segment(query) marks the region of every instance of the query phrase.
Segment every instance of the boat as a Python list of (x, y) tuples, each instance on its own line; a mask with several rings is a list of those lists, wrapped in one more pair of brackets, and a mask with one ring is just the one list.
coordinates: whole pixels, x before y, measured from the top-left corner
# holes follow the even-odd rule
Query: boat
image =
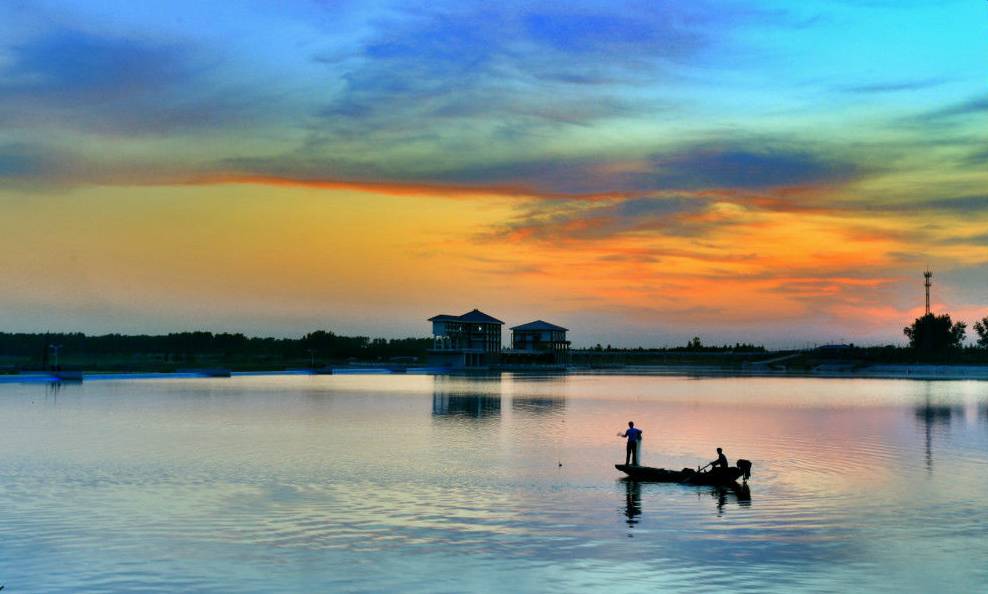
[(751, 462), (739, 458), (735, 467), (719, 468), (704, 472), (688, 468), (677, 470), (625, 464), (616, 464), (615, 468), (627, 474), (630, 479), (642, 482), (665, 482), (698, 485), (723, 486), (737, 486), (739, 479), (746, 481), (750, 476)]

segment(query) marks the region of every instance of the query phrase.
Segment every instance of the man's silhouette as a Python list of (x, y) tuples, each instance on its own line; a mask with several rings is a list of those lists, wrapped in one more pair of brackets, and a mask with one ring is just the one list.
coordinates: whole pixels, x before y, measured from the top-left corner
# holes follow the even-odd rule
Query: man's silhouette
[(635, 428), (633, 421), (629, 421), (627, 430), (622, 434), (618, 434), (618, 437), (627, 437), (626, 456), (626, 465), (630, 464), (639, 465), (638, 454), (638, 446), (643, 432)]
[(718, 454), (718, 458), (710, 463), (711, 470), (715, 470), (719, 467), (725, 469), (729, 467), (728, 461), (721, 448), (717, 447), (716, 450)]

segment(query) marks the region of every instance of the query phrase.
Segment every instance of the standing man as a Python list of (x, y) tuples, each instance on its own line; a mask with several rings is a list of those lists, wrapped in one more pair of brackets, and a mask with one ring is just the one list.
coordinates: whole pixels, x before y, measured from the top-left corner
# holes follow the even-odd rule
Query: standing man
[(627, 437), (626, 456), (626, 465), (632, 464), (631, 460), (633, 459), (633, 465), (639, 466), (638, 447), (643, 433), (640, 429), (634, 428), (634, 421), (629, 421), (627, 430), (623, 433), (619, 433), (618, 437)]

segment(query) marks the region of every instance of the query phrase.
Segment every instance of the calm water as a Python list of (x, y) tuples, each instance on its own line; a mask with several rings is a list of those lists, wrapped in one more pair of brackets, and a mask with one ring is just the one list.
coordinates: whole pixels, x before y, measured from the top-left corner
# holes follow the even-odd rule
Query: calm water
[[(10, 592), (393, 592), (650, 591), (988, 592), (988, 383), (777, 378), (759, 379), (594, 375), (539, 377), (505, 375), (497, 379), (408, 376), (297, 376), (89, 381), (80, 385), (0, 384), (0, 583)], [(709, 461), (721, 445), (731, 460), (743, 456), (755, 462), (749, 498), (706, 488), (623, 482), (612, 464), (623, 460), (623, 442), (615, 436), (631, 418), (645, 430), (644, 463), (677, 468)]]

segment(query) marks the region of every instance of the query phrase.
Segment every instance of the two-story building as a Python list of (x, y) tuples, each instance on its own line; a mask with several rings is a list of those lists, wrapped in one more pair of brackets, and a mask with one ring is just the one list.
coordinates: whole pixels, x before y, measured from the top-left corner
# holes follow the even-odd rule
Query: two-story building
[(512, 349), (516, 351), (529, 352), (564, 352), (569, 350), (570, 343), (566, 338), (567, 329), (541, 320), (535, 321), (512, 327)]
[(429, 362), (431, 366), (454, 368), (478, 368), (489, 367), (498, 363), (501, 351), (501, 333), (504, 322), (475, 309), (460, 316), (441, 314), (428, 319), (433, 325), (433, 348), (429, 350)]

